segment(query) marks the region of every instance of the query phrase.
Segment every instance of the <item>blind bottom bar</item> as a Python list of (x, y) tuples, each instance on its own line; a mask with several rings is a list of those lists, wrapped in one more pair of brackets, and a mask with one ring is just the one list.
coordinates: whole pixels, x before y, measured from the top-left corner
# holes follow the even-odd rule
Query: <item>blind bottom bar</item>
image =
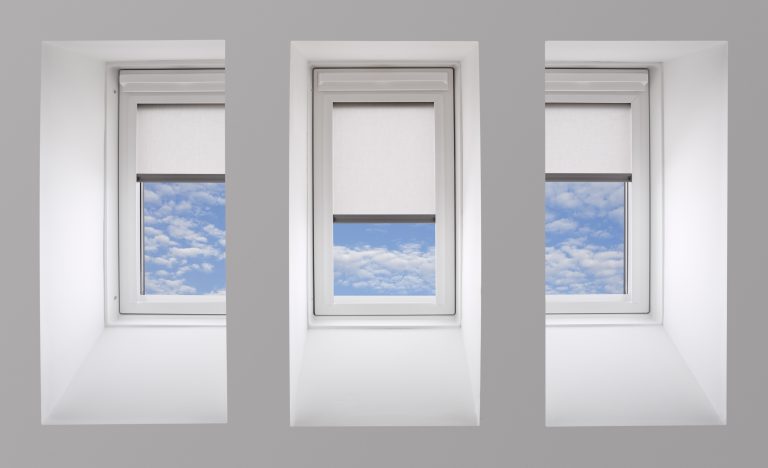
[(137, 182), (225, 182), (225, 174), (137, 174)]
[(550, 182), (632, 182), (632, 174), (612, 173), (547, 173), (545, 176), (545, 181)]
[(368, 215), (364, 214), (356, 215), (333, 215), (333, 221), (337, 223), (434, 223), (436, 218), (434, 214), (411, 214), (391, 215), (387, 214), (383, 215)]

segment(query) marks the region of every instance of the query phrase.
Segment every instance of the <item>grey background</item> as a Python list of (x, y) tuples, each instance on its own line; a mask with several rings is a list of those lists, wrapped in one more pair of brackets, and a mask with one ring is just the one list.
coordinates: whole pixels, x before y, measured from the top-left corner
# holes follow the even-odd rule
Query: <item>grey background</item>
[[(0, 151), (2, 214), (0, 280), (0, 467), (180, 466), (336, 467), (419, 466), (571, 467), (576, 466), (765, 466), (766, 365), (768, 315), (765, 304), (766, 220), (764, 175), (768, 170), (765, 141), (767, 13), (766, 2), (540, 0), (535, 2), (473, 1), (243, 1), (49, 0), (1, 3), (0, 9), (1, 90)], [(476, 40), (480, 42), (483, 173), (483, 247), (482, 422), (478, 428), (289, 428), (287, 230), (289, 40)], [(41, 427), (40, 422), (38, 284), (38, 165), (40, 57), (41, 40), (102, 40), (107, 39), (223, 39), (227, 40), (228, 306), (229, 423), (225, 425)], [(604, 428), (544, 428), (543, 163), (542, 73), (544, 40), (728, 40), (730, 45), (729, 284), (728, 426), (724, 427)]]

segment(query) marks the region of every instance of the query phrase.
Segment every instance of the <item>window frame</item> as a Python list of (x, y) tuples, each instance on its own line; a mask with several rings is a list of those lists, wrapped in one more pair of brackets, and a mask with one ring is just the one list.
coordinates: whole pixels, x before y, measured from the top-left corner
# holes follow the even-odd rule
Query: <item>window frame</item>
[(224, 316), (226, 312), (226, 297), (210, 295), (142, 295), (143, 236), (142, 221), (142, 177), (147, 176), (153, 180), (215, 182), (223, 180), (224, 174), (198, 175), (175, 174), (171, 175), (157, 174), (145, 175), (136, 173), (136, 118), (139, 105), (168, 104), (225, 104), (224, 70), (220, 68), (190, 68), (180, 69), (117, 69), (118, 114), (117, 129), (118, 136), (117, 167), (117, 270), (119, 293), (112, 298), (118, 302), (117, 314), (118, 318), (129, 316)]
[[(457, 262), (456, 204), (457, 182), (455, 132), (455, 102), (454, 69), (450, 67), (318, 67), (312, 68), (312, 188), (312, 283), (311, 312), (314, 317), (451, 316), (456, 316)], [(436, 294), (433, 301), (426, 301), (420, 296), (333, 296), (333, 205), (331, 127), (333, 104), (337, 102), (375, 103), (380, 102), (433, 102), (435, 111), (436, 195), (435, 230)]]
[[(632, 124), (632, 173), (607, 175), (616, 178), (629, 177), (625, 198), (625, 294), (563, 295), (546, 295), (546, 313), (548, 317), (559, 316), (650, 315), (651, 311), (651, 203), (653, 196), (651, 188), (651, 110), (649, 89), (651, 70), (644, 68), (584, 68), (565, 65), (556, 67), (548, 66), (545, 70), (545, 103), (594, 103), (629, 104)], [(545, 180), (556, 178), (560, 181), (597, 181), (606, 180), (606, 175), (570, 174), (555, 174), (546, 173)]]

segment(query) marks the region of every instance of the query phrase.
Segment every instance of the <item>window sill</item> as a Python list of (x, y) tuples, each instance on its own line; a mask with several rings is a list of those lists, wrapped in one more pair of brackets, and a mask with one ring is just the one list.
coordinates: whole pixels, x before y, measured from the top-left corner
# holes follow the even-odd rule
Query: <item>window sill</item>
[(661, 325), (661, 318), (656, 314), (650, 312), (645, 314), (547, 314), (545, 320), (546, 327), (571, 326), (612, 326), (635, 325)]
[(310, 315), (308, 324), (309, 328), (415, 328), (458, 328), (461, 324), (460, 319), (458, 314), (448, 316), (444, 315), (421, 316), (322, 316)]
[(546, 333), (546, 427), (606, 426), (722, 425), (726, 422), (720, 418), (682, 355), (663, 327), (659, 326), (643, 327), (626, 326), (606, 327), (547, 327)]
[(226, 331), (224, 327), (166, 327), (162, 328), (136, 327), (132, 328), (108, 328), (103, 331), (73, 377), (66, 390), (49, 413), (43, 415), (43, 425), (118, 424), (199, 424), (227, 422)]
[(226, 327), (226, 315), (152, 315), (130, 314), (118, 314), (107, 318), (106, 325), (108, 327), (193, 327)]
[(301, 375), (293, 404), (292, 426), (478, 426), (479, 418), (473, 395), (470, 369), (461, 330), (456, 329), (314, 329), (307, 332)]

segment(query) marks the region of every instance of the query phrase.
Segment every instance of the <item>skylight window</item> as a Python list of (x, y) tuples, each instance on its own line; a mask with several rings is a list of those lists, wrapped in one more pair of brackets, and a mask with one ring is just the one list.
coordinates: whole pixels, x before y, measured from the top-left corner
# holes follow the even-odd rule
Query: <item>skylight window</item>
[(546, 140), (545, 163), (545, 286), (548, 314), (612, 314), (649, 312), (650, 214), (650, 185), (648, 71), (641, 69), (547, 69), (545, 73), (545, 128)]
[(455, 258), (453, 69), (384, 69), (316, 69), (314, 75), (314, 268), (314, 315), (455, 315)]
[(148, 315), (221, 315), (225, 313), (226, 273), (225, 207), (226, 203), (224, 165), (225, 141), (224, 70), (120, 70), (118, 183), (120, 313)]

